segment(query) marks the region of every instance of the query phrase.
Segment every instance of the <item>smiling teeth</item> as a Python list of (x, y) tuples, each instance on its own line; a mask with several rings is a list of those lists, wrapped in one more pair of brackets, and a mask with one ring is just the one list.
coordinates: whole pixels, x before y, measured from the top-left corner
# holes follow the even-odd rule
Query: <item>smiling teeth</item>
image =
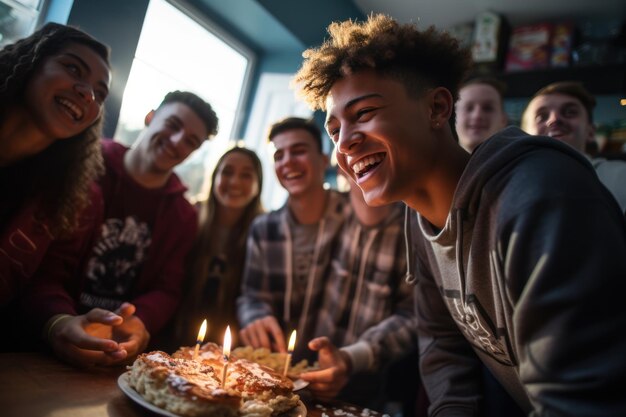
[(285, 175), (286, 180), (287, 179), (291, 179), (297, 177), (301, 175), (301, 173), (297, 172), (291, 172)]
[(70, 112), (75, 120), (78, 120), (82, 118), (83, 114), (80, 108), (70, 101), (63, 98), (58, 98), (58, 102), (66, 107)]
[(384, 158), (384, 154), (381, 153), (373, 155), (364, 158), (354, 164), (352, 168), (355, 174), (359, 174), (369, 167), (376, 164), (380, 163)]

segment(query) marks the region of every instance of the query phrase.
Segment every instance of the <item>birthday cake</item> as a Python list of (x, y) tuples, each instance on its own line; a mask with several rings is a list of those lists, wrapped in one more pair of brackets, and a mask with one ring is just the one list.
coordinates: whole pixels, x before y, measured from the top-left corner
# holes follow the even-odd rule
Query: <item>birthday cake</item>
[(264, 417), (277, 416), (288, 412), (299, 405), (299, 396), (293, 393), (293, 384), (291, 380), (262, 365), (243, 359), (230, 358), (228, 362), (225, 381), (222, 382), (225, 362), (221, 354), (221, 350), (216, 344), (206, 344), (201, 350), (197, 358), (193, 360), (193, 347), (182, 347), (171, 356), (163, 352), (155, 351), (140, 355), (129, 369), (129, 385), (134, 389), (147, 401), (159, 407), (182, 416), (251, 417)]

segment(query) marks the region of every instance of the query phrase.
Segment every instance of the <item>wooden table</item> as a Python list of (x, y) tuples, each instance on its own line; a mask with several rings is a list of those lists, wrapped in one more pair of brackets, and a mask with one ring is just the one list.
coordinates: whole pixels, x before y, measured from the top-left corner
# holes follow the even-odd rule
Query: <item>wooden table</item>
[[(38, 353), (1, 353), (0, 358), (0, 415), (4, 417), (152, 417), (157, 415), (128, 399), (117, 385), (117, 378), (127, 369), (123, 367), (80, 370), (65, 364), (53, 357)], [(352, 415), (356, 417), (375, 417), (381, 414), (352, 405), (338, 402), (331, 405), (307, 402), (307, 417), (346, 417)]]

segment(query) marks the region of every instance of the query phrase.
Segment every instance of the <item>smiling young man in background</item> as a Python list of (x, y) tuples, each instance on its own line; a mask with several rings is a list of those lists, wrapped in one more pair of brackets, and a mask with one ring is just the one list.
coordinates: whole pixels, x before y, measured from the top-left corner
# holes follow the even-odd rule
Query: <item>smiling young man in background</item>
[[(585, 156), (588, 143), (595, 140), (595, 127), (593, 123), (593, 111), (597, 101), (584, 87), (581, 83), (573, 81), (564, 81), (550, 84), (533, 95), (522, 115), (522, 129), (531, 134), (536, 135), (548, 136), (568, 144)], [(609, 160), (602, 158), (589, 158), (600, 180), (611, 192), (618, 202), (622, 210), (626, 214), (626, 162), (619, 160)]]
[(459, 89), (459, 98), (455, 105), (456, 129), (460, 145), (470, 153), (479, 145), (507, 125), (508, 119), (503, 106), (503, 95), (505, 88), (504, 84), (497, 79), (486, 77), (476, 77), (465, 81)]

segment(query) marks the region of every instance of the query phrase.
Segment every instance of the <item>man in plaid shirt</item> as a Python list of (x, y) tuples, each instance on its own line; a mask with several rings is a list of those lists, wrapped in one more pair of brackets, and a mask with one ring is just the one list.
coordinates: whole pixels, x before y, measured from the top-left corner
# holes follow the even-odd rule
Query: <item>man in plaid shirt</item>
[(307, 349), (306, 342), (312, 338), (317, 315), (321, 302), (335, 240), (345, 220), (351, 211), (347, 196), (324, 188), (324, 175), (329, 159), (323, 152), (321, 133), (318, 127), (310, 120), (292, 117), (277, 122), (270, 128), (269, 139), (275, 147), (274, 158), (275, 173), (280, 183), (289, 193), (288, 200), (282, 208), (260, 216), (252, 224), (248, 239), (246, 262), (242, 279), (242, 294), (238, 300), (238, 315), (241, 327), (240, 335), (243, 343), (256, 347), (264, 347), (282, 352), (286, 351), (285, 333), (297, 328), (299, 341), (294, 352), (295, 361), (304, 358), (313, 359), (315, 354)]
[[(313, 392), (321, 398), (335, 397), (348, 381), (350, 374), (362, 371), (376, 371), (382, 363), (410, 352), (416, 345), (413, 319), (411, 290), (402, 282), (406, 267), (402, 237), (402, 204), (373, 209), (365, 205), (360, 189), (356, 189), (349, 203), (346, 195), (324, 188), (324, 171), (329, 161), (321, 149), (321, 133), (312, 122), (296, 118), (288, 118), (273, 125), (268, 138), (276, 148), (274, 155), (276, 176), (289, 193), (288, 201), (282, 208), (257, 218), (251, 227), (241, 295), (238, 301), (238, 313), (241, 326), (241, 339), (245, 344), (286, 352), (285, 333), (293, 329), (298, 329), (298, 343), (294, 352), (294, 360), (315, 359), (315, 351), (319, 352), (320, 371), (307, 374)], [(342, 373), (341, 381), (328, 387), (325, 381), (330, 373)], [(381, 385), (378, 377), (375, 385)]]
[[(404, 204), (400, 203), (376, 207), (366, 205), (361, 189), (349, 180), (351, 206), (354, 211), (344, 224), (338, 242), (338, 248), (334, 251), (321, 308), (317, 316), (316, 338), (309, 343), (310, 348), (319, 352), (321, 371), (302, 374), (302, 378), (311, 382), (309, 388), (318, 398), (329, 399), (339, 395), (342, 399), (377, 408), (381, 407), (386, 395), (381, 389), (385, 387), (382, 379), (384, 367), (398, 360), (416, 360), (417, 352), (413, 297), (413, 287), (405, 282), (406, 264), (406, 255), (403, 231)], [(417, 389), (418, 378), (413, 373), (396, 375), (391, 368), (393, 379), (402, 378), (401, 384), (408, 390)], [(349, 182), (339, 169), (338, 183), (342, 180)], [(414, 390), (411, 395), (412, 406), (415, 398)]]

